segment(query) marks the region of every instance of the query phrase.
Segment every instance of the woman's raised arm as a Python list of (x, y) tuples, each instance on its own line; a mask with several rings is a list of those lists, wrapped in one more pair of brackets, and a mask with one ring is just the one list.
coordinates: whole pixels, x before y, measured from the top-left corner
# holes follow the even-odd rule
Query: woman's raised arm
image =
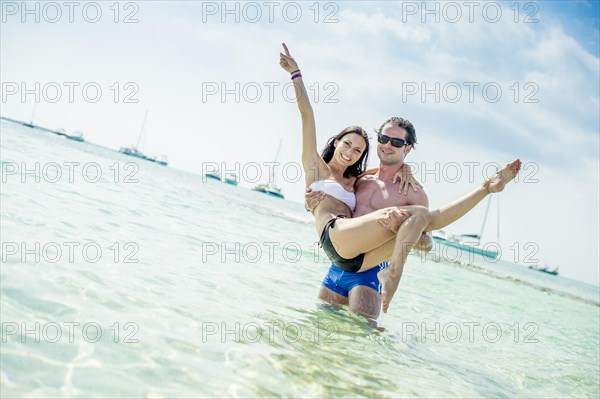
[(314, 114), (302, 77), (300, 70), (296, 61), (292, 58), (286, 45), (282, 43), (285, 54), (280, 52), (280, 64), (284, 70), (291, 74), (291, 78), (294, 85), (298, 108), (301, 114), (303, 143), (302, 152), (302, 160), (305, 171), (307, 185), (318, 179), (320, 174), (326, 173), (327, 167), (317, 150), (316, 133), (316, 127)]

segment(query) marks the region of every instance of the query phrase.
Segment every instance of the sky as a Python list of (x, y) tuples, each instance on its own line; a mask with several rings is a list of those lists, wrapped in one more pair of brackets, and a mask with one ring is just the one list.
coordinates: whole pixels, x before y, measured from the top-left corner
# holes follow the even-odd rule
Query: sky
[[(599, 5), (597, 1), (477, 2), (368, 1), (318, 2), (172, 2), (150, 1), (120, 2), (30, 2), (2, 1), (0, 33), (1, 116), (34, 122), (49, 128), (83, 132), (87, 141), (115, 149), (136, 143), (144, 115), (148, 111), (144, 152), (150, 155), (167, 154), (171, 167), (201, 174), (217, 165), (238, 174), (242, 189), (267, 181), (278, 144), (282, 142), (276, 179), (289, 201), (303, 202), (304, 180), (299, 173), (301, 142), (300, 120), (287, 73), (279, 67), (280, 42), (286, 42), (302, 71), (315, 112), (319, 145), (348, 125), (360, 125), (371, 133), (392, 115), (409, 119), (416, 126), (418, 143), (407, 159), (428, 194), (432, 210), (472, 190), (498, 166), (520, 158), (525, 166), (516, 182), (493, 200), (482, 241), (495, 241), (498, 230), (504, 259), (526, 264), (533, 260), (558, 266), (563, 277), (600, 285), (599, 231), (600, 73)], [(445, 230), (454, 233), (479, 233), (486, 207), (484, 203)], [(379, 163), (373, 149), (369, 165)]]

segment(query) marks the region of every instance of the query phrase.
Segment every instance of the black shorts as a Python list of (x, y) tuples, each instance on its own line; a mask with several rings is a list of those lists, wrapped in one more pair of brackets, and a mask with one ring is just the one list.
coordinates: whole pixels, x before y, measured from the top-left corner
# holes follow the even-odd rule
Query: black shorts
[(329, 235), (329, 229), (334, 227), (337, 219), (342, 218), (346, 218), (346, 216), (342, 214), (328, 221), (324, 228), (320, 239), (320, 243), (325, 253), (336, 266), (345, 271), (348, 271), (356, 273), (362, 266), (364, 258), (364, 253), (357, 256), (351, 259), (346, 259), (340, 256), (335, 249)]

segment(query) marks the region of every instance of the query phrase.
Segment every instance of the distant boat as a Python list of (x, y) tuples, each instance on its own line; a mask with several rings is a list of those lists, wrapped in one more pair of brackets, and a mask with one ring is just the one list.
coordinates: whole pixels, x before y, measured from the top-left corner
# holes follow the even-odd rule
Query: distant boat
[[(434, 241), (444, 245), (452, 247), (476, 254), (478, 254), (491, 259), (496, 259), (498, 256), (498, 252), (492, 249), (485, 249), (480, 246), (481, 237), (483, 233), (492, 198), (490, 195), (488, 202), (480, 233), (478, 234), (463, 234), (455, 235), (449, 234), (442, 230), (438, 230), (432, 233)], [(497, 239), (499, 242), (499, 223), (498, 225)], [(499, 220), (499, 205), (498, 207), (498, 222)]]
[(237, 186), (238, 184), (238, 179), (236, 174), (234, 173), (227, 173), (225, 174), (225, 178), (223, 179), (219, 171), (218, 170), (213, 172), (208, 172), (204, 174), (205, 178), (210, 179), (217, 180), (217, 181), (226, 183), (232, 185)]
[(284, 199), (284, 195), (281, 192), (281, 188), (278, 187), (271, 183), (267, 183), (269, 184), (262, 184), (255, 186), (254, 191), (258, 191), (275, 197)]
[(26, 126), (31, 128), (35, 128), (36, 127), (34, 124), (34, 117), (37, 105), (37, 103), (34, 103), (34, 105), (30, 119), (30, 123), (24, 122), (21, 123)]
[(123, 147), (118, 151), (124, 154), (153, 162), (164, 166), (168, 166), (168, 161), (164, 155), (159, 159), (156, 157), (151, 157), (147, 156), (139, 151), (136, 147), (130, 146), (132, 147)]
[(15, 123), (34, 129), (36, 129), (55, 134), (61, 134), (57, 132), (57, 131), (33, 124), (33, 119), (31, 122), (27, 122), (13, 119), (5, 117), (0, 116), (0, 119), (6, 120)]
[[(275, 179), (276, 167), (271, 168), (271, 175), (269, 176), (269, 180), (267, 184), (260, 184), (255, 186), (254, 191), (258, 191), (278, 198), (284, 199), (284, 195), (281, 193), (282, 189), (277, 186)], [(278, 147), (275, 158), (275, 164), (277, 163), (282, 143), (282, 139), (281, 138)]]
[(83, 132), (79, 131), (74, 132), (72, 135), (68, 134), (65, 129), (61, 128), (53, 132), (58, 135), (63, 136), (68, 139), (80, 142), (84, 142), (83, 136)]
[(225, 175), (225, 180), (224, 178), (225, 183), (236, 186), (238, 185), (238, 181), (237, 176), (235, 173), (230, 173)]
[(68, 138), (68, 139), (80, 142), (84, 142), (83, 134), (84, 133), (80, 131), (76, 131), (71, 135), (67, 134), (64, 136)]
[(213, 172), (205, 173), (205, 177), (207, 178), (216, 180), (221, 181), (222, 179), (220, 174), (217, 170), (217, 172)]
[(453, 247), (468, 252), (481, 255), (494, 260), (498, 255), (497, 251), (484, 249), (478, 246), (480, 244), (479, 240), (479, 236), (467, 234), (459, 235), (452, 235), (447, 233), (442, 230), (437, 231), (432, 233), (434, 241), (446, 246)]
[(558, 266), (551, 268), (546, 264), (542, 266), (538, 264), (539, 265), (535, 265), (529, 266), (529, 270), (530, 269), (537, 271), (546, 273), (552, 275), (558, 275)]
[(148, 112), (146, 111), (140, 132), (138, 136), (137, 144), (134, 146), (125, 147), (121, 147), (118, 151), (124, 154), (153, 162), (165, 166), (169, 165), (165, 155), (162, 155), (160, 159), (155, 156), (151, 157), (144, 154), (138, 149), (140, 146), (141, 141), (145, 138), (145, 128), (147, 116)]

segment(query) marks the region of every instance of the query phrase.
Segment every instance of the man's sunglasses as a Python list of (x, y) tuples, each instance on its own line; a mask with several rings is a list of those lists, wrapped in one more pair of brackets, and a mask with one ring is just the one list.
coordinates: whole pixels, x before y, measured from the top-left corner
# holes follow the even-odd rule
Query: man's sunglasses
[(400, 148), (409, 144), (406, 140), (399, 138), (393, 138), (386, 135), (380, 134), (378, 136), (378, 141), (379, 143), (384, 145), (388, 143), (388, 141), (391, 141), (391, 145), (395, 147)]

